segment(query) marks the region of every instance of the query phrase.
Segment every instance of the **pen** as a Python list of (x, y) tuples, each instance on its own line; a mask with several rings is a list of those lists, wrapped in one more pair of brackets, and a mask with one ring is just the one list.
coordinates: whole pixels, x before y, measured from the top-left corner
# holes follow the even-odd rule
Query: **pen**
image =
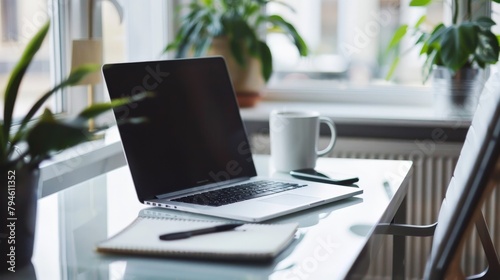
[(229, 224), (217, 225), (217, 226), (206, 228), (181, 232), (170, 233), (161, 235), (159, 237), (160, 240), (168, 241), (171, 240), (183, 239), (188, 238), (192, 236), (205, 234), (219, 232), (228, 231), (243, 225), (243, 223), (231, 223)]

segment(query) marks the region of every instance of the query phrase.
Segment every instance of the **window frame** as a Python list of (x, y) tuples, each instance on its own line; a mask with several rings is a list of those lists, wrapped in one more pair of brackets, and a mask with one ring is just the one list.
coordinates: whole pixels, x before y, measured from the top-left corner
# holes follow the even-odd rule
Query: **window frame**
[[(165, 15), (172, 16), (173, 1), (135, 1), (131, 0), (115, 1), (110, 1), (115, 5), (119, 5), (118, 9), (122, 9), (124, 14), (121, 24), (125, 25), (125, 61), (133, 61), (158, 59), (166, 59), (167, 55), (161, 55), (161, 51), (166, 45), (168, 41), (168, 36), (172, 36), (170, 29), (172, 28), (169, 22), (163, 17), (160, 19), (161, 23), (152, 30), (145, 31), (135, 28), (129, 28), (140, 22), (149, 22), (154, 16)], [(65, 60), (59, 62), (61, 66), (61, 73), (69, 73), (71, 58), (71, 40), (75, 37), (87, 38), (88, 32), (87, 28), (89, 16), (88, 1), (98, 1), (94, 0), (70, 0), (68, 4), (60, 4), (60, 27), (63, 45), (62, 56)], [(76, 114), (84, 108), (88, 103), (87, 94), (84, 92), (87, 88), (77, 87), (64, 89), (62, 107), (65, 113), (71, 116)], [(101, 6), (95, 6), (94, 15), (93, 32), (96, 38), (102, 38), (102, 33)], [(94, 98), (95, 102), (101, 102), (108, 99), (104, 82), (103, 80), (101, 84), (94, 86)], [(148, 41), (147, 48), (139, 49), (137, 41)], [(140, 7), (140, 12), (132, 13), (128, 10), (138, 11)], [(69, 18), (78, 19), (78, 21), (70, 21)], [(57, 2), (65, 2), (67, 1), (51, 0)], [(67, 93), (72, 90), (71, 94)]]
[[(50, 0), (48, 3), (48, 12), (52, 17), (50, 29), (50, 57), (51, 81), (53, 85), (57, 85), (63, 81), (65, 76), (68, 72), (68, 68), (65, 62), (68, 56), (67, 53), (67, 47), (66, 40), (68, 32), (66, 23), (67, 17), (67, 6), (64, 1)], [(55, 93), (54, 98), (56, 112), (63, 115), (68, 113), (67, 89), (62, 89)]]

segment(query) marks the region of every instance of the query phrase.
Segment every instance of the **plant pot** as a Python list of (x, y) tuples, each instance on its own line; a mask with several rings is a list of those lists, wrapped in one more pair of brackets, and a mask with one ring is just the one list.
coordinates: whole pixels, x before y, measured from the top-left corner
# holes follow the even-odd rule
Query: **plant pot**
[(0, 212), (0, 224), (2, 225), (0, 229), (0, 257), (1, 267), (0, 274), (7, 273), (12, 273), (12, 269), (16, 271), (27, 265), (31, 264), (34, 243), (36, 219), (37, 200), (39, 196), (39, 169), (17, 168), (2, 167), (0, 167), (1, 184), (0, 203), (1, 207)]
[(218, 37), (213, 40), (212, 45), (207, 55), (219, 55), (223, 56), (226, 62), (231, 79), (235, 90), (238, 103), (240, 107), (251, 107), (255, 106), (262, 96), (262, 92), (265, 86), (265, 82), (261, 72), (261, 64), (259, 60), (247, 54), (245, 56), (245, 65), (243, 66), (237, 63), (232, 54), (230, 48), (229, 43), (226, 37)]
[(449, 69), (443, 67), (436, 67), (433, 71), (433, 73), (434, 108), (436, 115), (441, 117), (464, 118), (468, 118), (472, 117), (476, 109), (480, 95), (487, 77), (487, 72), (482, 69), (472, 68), (464, 68), (459, 70), (453, 75)]

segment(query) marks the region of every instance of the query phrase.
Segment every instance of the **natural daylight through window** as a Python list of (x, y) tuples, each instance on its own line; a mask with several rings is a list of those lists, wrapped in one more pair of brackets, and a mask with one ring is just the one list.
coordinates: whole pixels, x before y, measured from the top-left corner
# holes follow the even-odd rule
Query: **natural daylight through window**
[[(24, 49), (31, 38), (49, 18), (47, 4), (47, 0), (0, 0), (0, 13), (1, 17), (0, 26), (0, 86), (2, 93), (6, 86), (10, 73), (21, 56)], [(45, 40), (41, 48), (35, 57), (23, 80), (14, 111), (14, 119), (18, 118), (27, 112), (28, 108), (47, 90), (49, 89), (51, 84), (50, 65), (50, 48), (49, 40)], [(53, 99), (46, 104), (55, 112), (56, 107)], [(3, 97), (0, 100), (0, 113), (3, 117)]]

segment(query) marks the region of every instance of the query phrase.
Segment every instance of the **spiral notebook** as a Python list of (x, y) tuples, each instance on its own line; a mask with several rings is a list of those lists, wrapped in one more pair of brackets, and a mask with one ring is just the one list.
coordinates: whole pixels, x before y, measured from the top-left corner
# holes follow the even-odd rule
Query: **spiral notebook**
[(169, 257), (249, 261), (270, 261), (282, 251), (293, 240), (298, 224), (245, 224), (233, 230), (195, 236), (184, 239), (165, 241), (159, 239), (160, 235), (169, 233), (192, 230), (215, 226), (227, 222), (174, 219), (155, 217), (138, 217), (135, 221), (119, 233), (97, 245), (97, 252), (138, 255), (152, 255)]

